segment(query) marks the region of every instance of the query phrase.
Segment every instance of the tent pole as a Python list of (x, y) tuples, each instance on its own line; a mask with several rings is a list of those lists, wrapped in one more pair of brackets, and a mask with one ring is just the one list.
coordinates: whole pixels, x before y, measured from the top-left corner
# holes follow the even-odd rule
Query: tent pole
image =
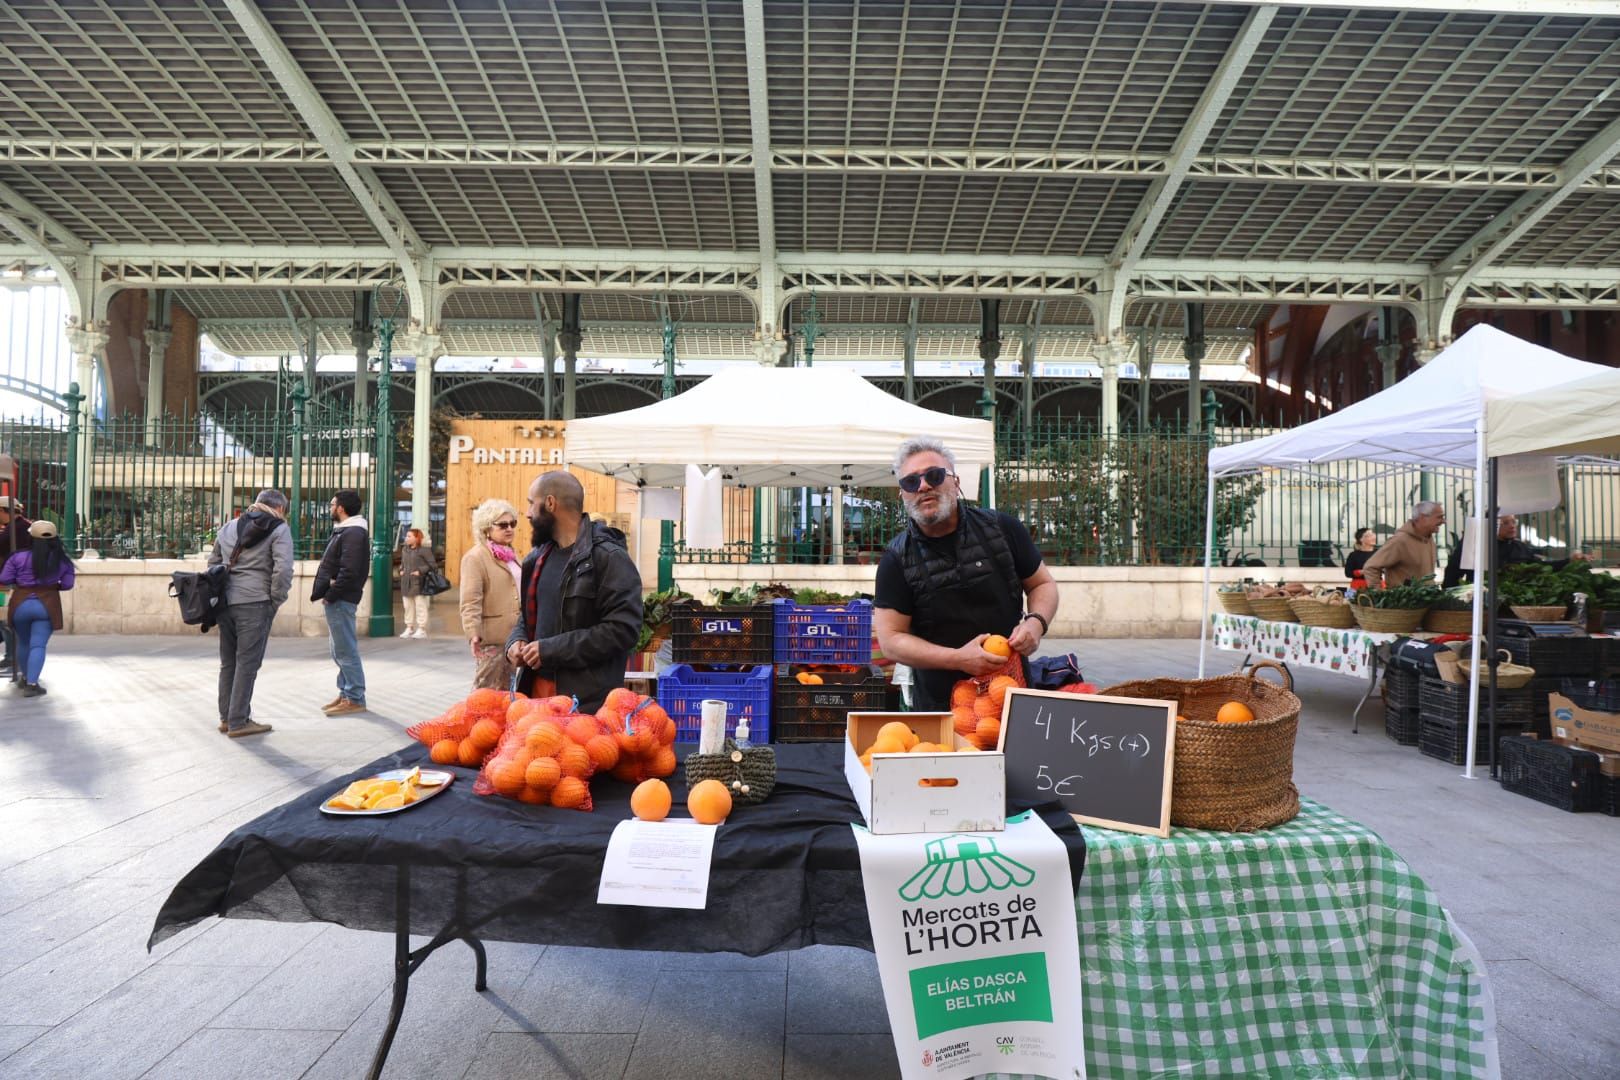
[(1208, 478), (1206, 501), (1205, 551), (1203, 573), (1198, 678), (1205, 678), (1206, 648), (1209, 632), (1211, 586), (1215, 507), (1215, 474), (1210, 470)]
[[(1497, 618), (1498, 605), (1494, 602), (1500, 565), (1500, 547), (1495, 538), (1496, 523), (1499, 515), (1498, 500), (1498, 459), (1494, 456), (1489, 459), (1488, 474), (1489, 519), (1492, 529), (1492, 539), (1487, 545), (1488, 551), (1487, 596), (1493, 598), (1487, 617), (1487, 632), (1485, 638), (1486, 660), (1489, 672), (1489, 690), (1487, 708), (1489, 719), (1489, 744), (1487, 752), (1491, 778), (1498, 778), (1497, 745), (1497, 684), (1498, 666), (1496, 650)], [(1479, 659), (1476, 653), (1475, 669), (1477, 673)], [(1476, 593), (1479, 574), (1476, 570)]]
[[(1475, 668), (1481, 659), (1479, 652), (1482, 631), (1483, 591), (1478, 586), (1481, 568), (1486, 566), (1484, 510), (1486, 499), (1478, 497), (1487, 482), (1484, 421), (1482, 408), (1476, 439), (1476, 459), (1474, 475), (1474, 549), (1475, 585), (1471, 615), (1470, 647), (1475, 649)], [(1479, 679), (1471, 676), (1468, 682), (1469, 703), (1467, 713), (1466, 752), (1463, 777), (1473, 779), (1477, 746), (1479, 706)]]

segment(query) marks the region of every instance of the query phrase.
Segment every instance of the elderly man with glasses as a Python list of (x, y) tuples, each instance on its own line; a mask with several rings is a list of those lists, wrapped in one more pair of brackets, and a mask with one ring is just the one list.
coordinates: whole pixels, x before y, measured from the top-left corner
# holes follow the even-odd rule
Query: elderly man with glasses
[(475, 542), (462, 558), (460, 569), (460, 621), (475, 663), (474, 688), (509, 689), (514, 670), (506, 655), (505, 644), (519, 617), (519, 578), (522, 566), (514, 547), (519, 514), (512, 504), (502, 499), (488, 499), (473, 510), (472, 525)]
[(954, 682), (998, 671), (1007, 660), (983, 648), (989, 635), (1004, 636), (1017, 657), (1031, 656), (1048, 630), (1057, 608), (1058, 589), (1026, 527), (1010, 515), (963, 504), (953, 455), (937, 438), (916, 437), (901, 444), (893, 464), (909, 520), (906, 531), (891, 540), (877, 568), (873, 623), (883, 653), (917, 671), (912, 704), (924, 711), (947, 711)]

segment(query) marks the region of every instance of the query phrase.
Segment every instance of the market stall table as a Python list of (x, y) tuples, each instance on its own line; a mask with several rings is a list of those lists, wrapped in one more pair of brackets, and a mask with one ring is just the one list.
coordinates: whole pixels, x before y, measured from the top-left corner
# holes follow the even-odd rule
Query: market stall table
[(1390, 645), (1403, 635), (1370, 632), (1356, 628), (1343, 629), (1308, 626), (1300, 623), (1265, 620), (1257, 617), (1217, 612), (1211, 615), (1213, 645), (1217, 650), (1245, 653), (1240, 667), (1247, 665), (1251, 656), (1284, 664), (1317, 669), (1352, 678), (1367, 678), (1367, 688), (1352, 714), (1354, 734), (1359, 732), (1359, 714), (1377, 689), (1380, 665), (1388, 661)]
[[(1307, 801), (1298, 820), (1258, 835), (1177, 830), (1166, 840), (1076, 826), (1053, 806), (1041, 815), (1067, 845), (1073, 876), (1085, 868), (1077, 896), (1089, 1075), (1107, 1078), (1187, 1070), (1213, 1076), (1321, 1068), (1328, 1074), (1402, 1075), (1399, 1067), (1362, 1072), (1353, 1062), (1403, 1062), (1414, 1076), (1479, 1075), (1478, 1062), (1494, 1058), (1482, 968), (1472, 961), (1430, 892), (1372, 833)], [(461, 770), (452, 789), (418, 808), (386, 818), (334, 819), (319, 814), (319, 801), (354, 778), (426, 761), (414, 746), (310, 792), (237, 829), (179, 883), (156, 918), (154, 943), (209, 915), (330, 923), (397, 934), (394, 1006), (373, 1067), (379, 1072), (403, 1008), (409, 975), (435, 947), (461, 938), (482, 954), (479, 938), (601, 947), (760, 954), (820, 943), (872, 948), (856, 843), (849, 825), (859, 814), (842, 775), (841, 745), (778, 745), (778, 785), (768, 802), (736, 813), (717, 839), (707, 912), (601, 907), (594, 903), (602, 856), (613, 826), (628, 815), (628, 788), (598, 782), (594, 813), (554, 810), (471, 794), (472, 770)], [(411, 926), (436, 936), (412, 953), (408, 936)]]

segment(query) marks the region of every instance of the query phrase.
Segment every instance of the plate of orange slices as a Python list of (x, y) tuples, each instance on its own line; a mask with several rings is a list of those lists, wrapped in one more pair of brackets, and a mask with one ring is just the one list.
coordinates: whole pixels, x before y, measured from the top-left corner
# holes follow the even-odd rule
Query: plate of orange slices
[(429, 799), (447, 789), (454, 780), (454, 773), (438, 770), (425, 770), (415, 767), (410, 769), (389, 770), (368, 778), (354, 781), (321, 804), (321, 812), (335, 816), (376, 816), (400, 812)]

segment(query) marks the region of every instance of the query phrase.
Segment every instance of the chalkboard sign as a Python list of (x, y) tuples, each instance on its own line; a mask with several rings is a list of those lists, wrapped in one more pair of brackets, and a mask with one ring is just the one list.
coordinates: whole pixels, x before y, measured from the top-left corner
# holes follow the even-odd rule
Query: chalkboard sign
[(1014, 689), (1006, 693), (999, 744), (1005, 756), (1007, 798), (1028, 803), (1058, 801), (1079, 821), (1125, 831), (1168, 837), (1174, 745), (1176, 702)]

